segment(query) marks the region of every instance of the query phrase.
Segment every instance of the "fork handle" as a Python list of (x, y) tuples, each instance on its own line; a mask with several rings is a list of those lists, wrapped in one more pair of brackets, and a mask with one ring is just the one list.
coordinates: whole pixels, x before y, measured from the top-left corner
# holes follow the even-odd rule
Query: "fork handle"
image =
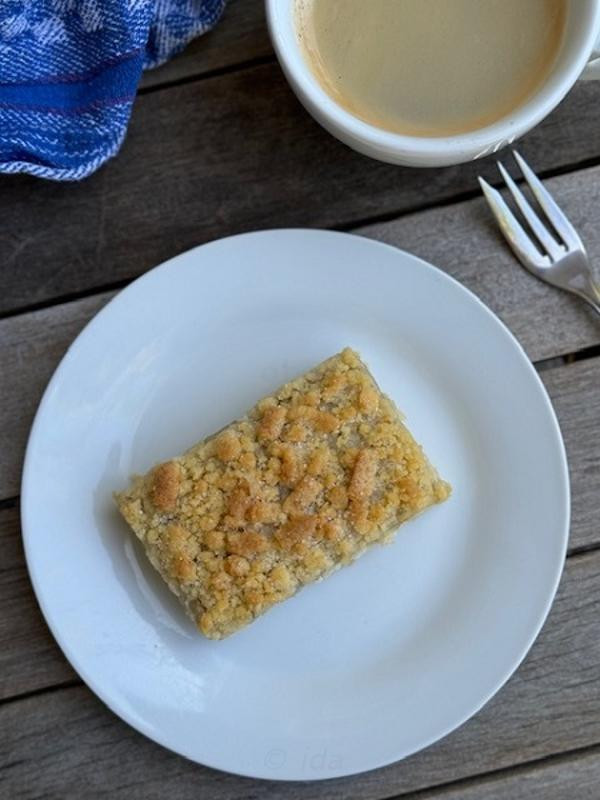
[(600, 303), (598, 303), (591, 299), (591, 298), (587, 296), (582, 294), (581, 296), (588, 304), (590, 306), (595, 310), (598, 315), (600, 315)]
[(585, 288), (577, 292), (582, 299), (585, 300), (600, 316), (600, 291), (590, 275), (588, 274)]
[(582, 295), (582, 297), (596, 312), (600, 317), (600, 305), (584, 295)]

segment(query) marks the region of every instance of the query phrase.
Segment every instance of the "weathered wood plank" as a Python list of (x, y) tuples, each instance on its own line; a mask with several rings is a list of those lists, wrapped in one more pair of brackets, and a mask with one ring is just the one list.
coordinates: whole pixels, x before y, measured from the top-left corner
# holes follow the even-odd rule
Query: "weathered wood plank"
[(522, 768), (508, 774), (495, 775), (452, 787), (441, 788), (404, 796), (403, 800), (528, 800), (539, 798), (546, 800), (597, 800), (600, 783), (600, 751), (595, 747), (592, 752), (570, 757), (553, 759), (549, 762)]
[(145, 72), (140, 85), (141, 90), (202, 75), (213, 70), (226, 68), (258, 58), (274, 55), (267, 32), (263, 0), (229, 0), (221, 19), (213, 30), (190, 43), (183, 52), (159, 68)]
[(600, 543), (600, 502), (599, 498), (600, 474), (600, 358), (573, 363), (565, 367), (543, 371), (541, 375), (555, 408), (566, 446), (570, 472), (572, 513), (570, 547), (575, 548)]
[(215, 799), (260, 797), (264, 800), (314, 798), (337, 800), (388, 797), (483, 774), (600, 742), (600, 618), (596, 612), (600, 601), (600, 551), (569, 559), (559, 593), (548, 621), (527, 659), (505, 688), (480, 713), (452, 735), (428, 749), (400, 763), (353, 778), (316, 783), (283, 784), (242, 779), (200, 767), (178, 757), (143, 738), (110, 713), (85, 687), (76, 687), (5, 704), (0, 709), (0, 761), (6, 797), (50, 796), (55, 797), (107, 794), (114, 798), (162, 798), (165, 784), (179, 800), (208, 796)]
[[(95, 175), (80, 184), (56, 184), (22, 176), (4, 176), (0, 182), (0, 205), (4, 218), (0, 234), (0, 312), (131, 278), (173, 255), (209, 239), (249, 229), (301, 225), (324, 227), (344, 226), (375, 216), (406, 211), (477, 190), (476, 175), (480, 172), (495, 180), (497, 175), (493, 160), (444, 169), (423, 171), (384, 165), (354, 153), (329, 135), (307, 116), (289, 89), (277, 64), (268, 64), (145, 94), (136, 101), (130, 132), (120, 155)], [(578, 85), (555, 112), (523, 140), (521, 148), (537, 170), (553, 169), (600, 157), (596, 112), (599, 87), (590, 82)], [(597, 188), (580, 203), (574, 222), (593, 220)]]
[[(34, 595), (26, 569), (22, 545), (18, 509), (0, 509), (0, 550), (2, 554), (0, 561), (0, 594), (2, 609), (0, 616), (0, 700), (8, 697), (64, 682), (77, 677), (55, 642), (46, 625)], [(2, 764), (0, 760), (0, 785)]]

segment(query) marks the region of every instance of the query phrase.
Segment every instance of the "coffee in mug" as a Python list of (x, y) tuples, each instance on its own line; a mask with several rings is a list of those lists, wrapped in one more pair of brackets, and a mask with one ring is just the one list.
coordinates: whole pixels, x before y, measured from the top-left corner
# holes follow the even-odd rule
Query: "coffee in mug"
[(526, 102), (547, 80), (561, 46), (566, 18), (566, 0), (296, 0), (295, 21), (304, 57), (321, 86), (337, 103), (358, 118), (384, 130), (409, 136), (444, 137), (477, 130), (498, 121)]

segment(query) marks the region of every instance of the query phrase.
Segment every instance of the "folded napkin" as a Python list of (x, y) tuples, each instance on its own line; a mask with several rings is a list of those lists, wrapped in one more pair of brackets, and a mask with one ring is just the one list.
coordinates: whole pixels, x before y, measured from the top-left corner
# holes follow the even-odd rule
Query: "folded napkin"
[(157, 66), (182, 49), (194, 37), (210, 29), (217, 22), (226, 0), (0, 0), (0, 172), (11, 173), (23, 172), (56, 180), (78, 180), (90, 174), (117, 152), (124, 138), (142, 69)]

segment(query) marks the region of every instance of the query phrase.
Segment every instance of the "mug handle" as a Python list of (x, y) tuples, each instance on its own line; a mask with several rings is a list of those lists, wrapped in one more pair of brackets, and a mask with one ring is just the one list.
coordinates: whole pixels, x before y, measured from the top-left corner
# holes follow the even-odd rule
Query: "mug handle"
[(579, 77), (583, 80), (587, 80), (600, 79), (600, 35), (594, 46), (590, 59)]

